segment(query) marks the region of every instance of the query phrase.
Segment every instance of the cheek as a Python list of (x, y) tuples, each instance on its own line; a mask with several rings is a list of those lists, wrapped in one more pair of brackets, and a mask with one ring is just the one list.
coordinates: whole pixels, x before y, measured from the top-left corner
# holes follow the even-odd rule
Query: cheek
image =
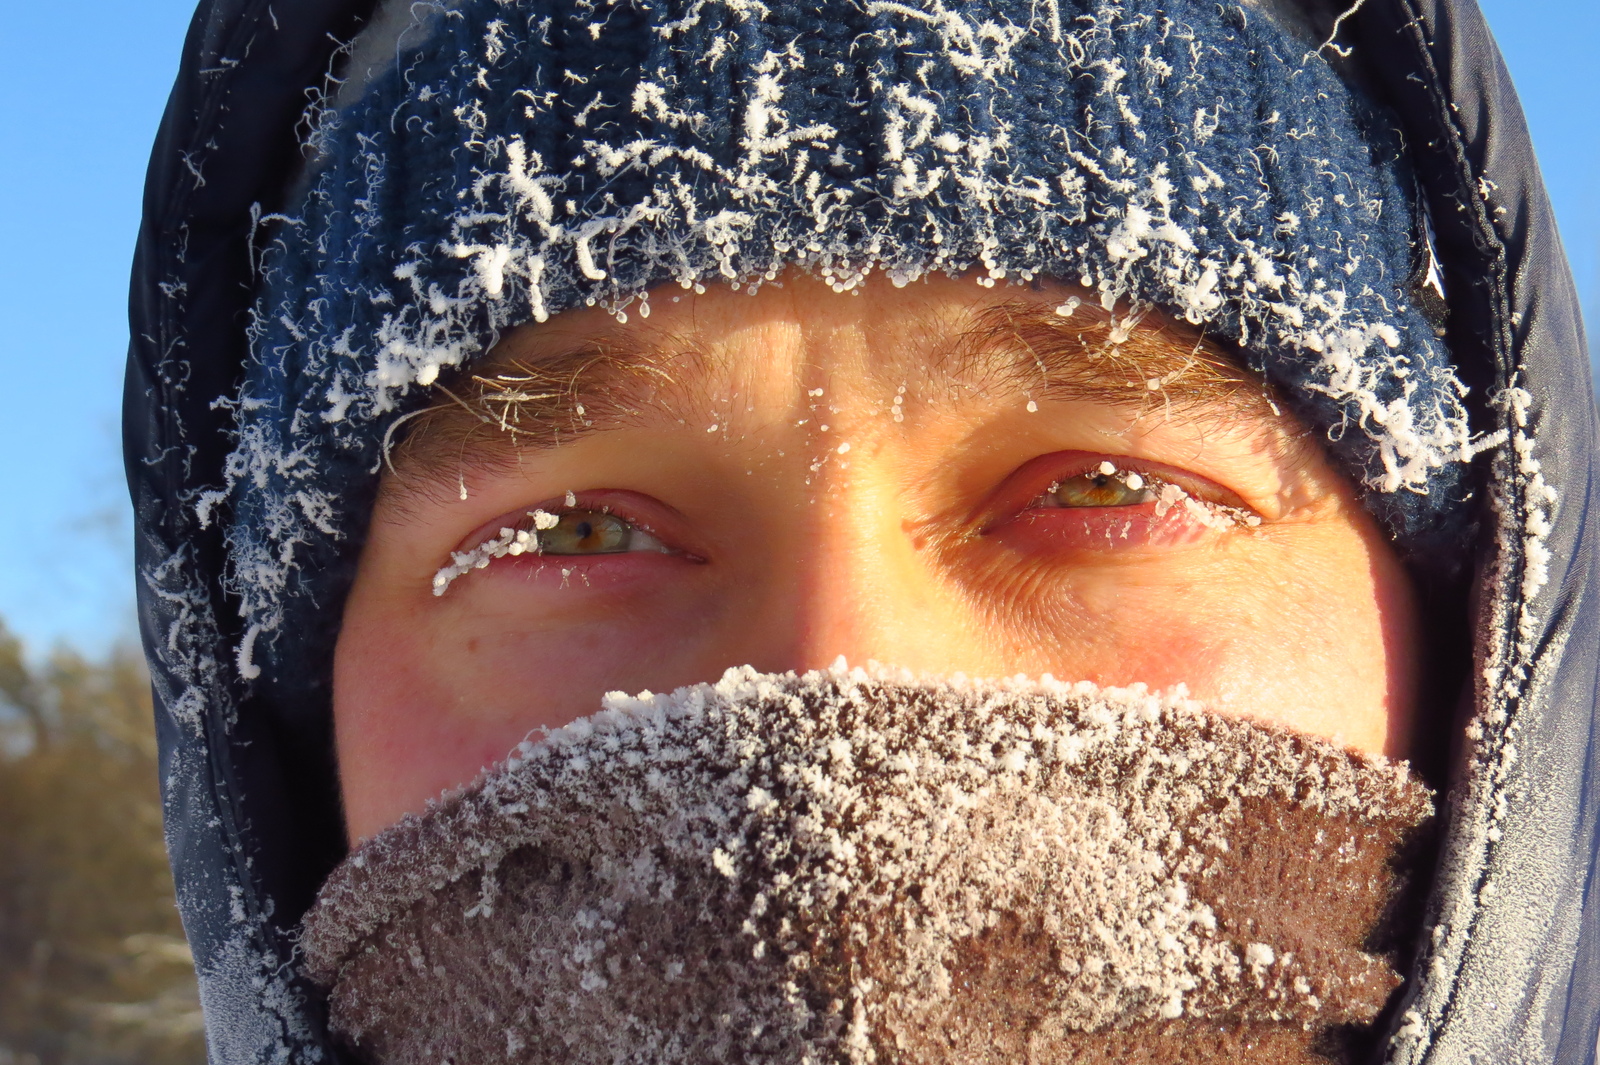
[(1410, 717), (1414, 701), (1412, 680), (1415, 652), (1409, 639), (1395, 637), (1403, 629), (1409, 635), (1409, 618), (1382, 610), (1378, 594), (1358, 580), (1337, 586), (1304, 583), (1292, 589), (1299, 594), (1257, 595), (1253, 616), (1235, 615), (1229, 624), (1235, 635), (1196, 694), (1220, 711), (1270, 722), (1369, 752), (1404, 757), (1408, 752)]
[(352, 840), (364, 838), (408, 812), (419, 811), (425, 800), (474, 777), (478, 768), (503, 755), (509, 745), (501, 744), (499, 754), (484, 758), (503, 736), (474, 727), (451, 712), (460, 695), (457, 651), (413, 610), (363, 596), (359, 584), (347, 606), (334, 661), (334, 708), (336, 742), (347, 829)]
[(544, 568), (511, 566), (474, 574), (444, 597), (376, 594), (360, 579), (351, 595), (335, 656), (334, 701), (337, 742), (348, 829), (355, 839), (382, 828), (503, 759), (531, 730), (558, 727), (598, 709), (600, 694), (610, 690), (664, 690), (705, 679), (720, 624), (717, 595), (661, 595), (663, 572), (622, 572), (583, 579), (572, 565), (564, 579), (557, 564)]
[(1049, 672), (1062, 679), (1084, 679), (1108, 687), (1141, 683), (1156, 689), (1216, 687), (1212, 680), (1228, 670), (1239, 632), (1229, 615), (1206, 591), (1206, 581), (1173, 580), (1169, 574), (1134, 571), (1075, 573), (1067, 585), (1032, 589), (1026, 609), (1003, 611), (1010, 640), (1000, 657), (1017, 661), (1026, 673)]
[(1291, 551), (1260, 543), (1232, 558), (1192, 559), (1188, 565), (1116, 568), (1076, 572), (1066, 581), (1012, 589), (1005, 606), (989, 609), (995, 632), (1006, 634), (994, 656), (1010, 669), (1118, 686), (1140, 683), (1166, 690), (1181, 684), (1215, 711), (1272, 723), (1373, 752), (1406, 755), (1414, 688), (1415, 622), (1407, 580), (1397, 565), (1375, 565), (1363, 545), (1354, 540), (1330, 545), (1298, 545)]

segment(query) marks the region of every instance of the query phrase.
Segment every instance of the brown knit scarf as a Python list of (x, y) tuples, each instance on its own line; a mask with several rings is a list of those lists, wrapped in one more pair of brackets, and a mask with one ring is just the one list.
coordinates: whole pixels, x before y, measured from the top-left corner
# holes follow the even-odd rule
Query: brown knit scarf
[(1325, 1062), (1349, 1053), (1401, 981), (1377, 934), (1398, 898), (1399, 860), (1432, 814), (1431, 794), (1401, 766), (1143, 692), (1052, 682), (940, 682), (846, 670), (779, 676), (744, 670), (670, 696), (610, 697), (603, 712), (550, 735), (466, 790), (368, 841), (331, 876), (305, 923), (303, 945), (309, 975), (329, 990), (332, 1029), (371, 1065), (516, 1062), (585, 1065), (765, 1065), (1114, 1062)]

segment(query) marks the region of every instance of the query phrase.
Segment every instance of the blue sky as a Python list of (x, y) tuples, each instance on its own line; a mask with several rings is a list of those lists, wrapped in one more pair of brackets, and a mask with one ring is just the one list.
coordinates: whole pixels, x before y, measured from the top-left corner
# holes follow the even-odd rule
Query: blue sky
[[(95, 651), (133, 632), (130, 525), (117, 452), (118, 407), (126, 345), (126, 278), (137, 225), (143, 171), (192, 7), (191, 0), (85, 0), (71, 4), (8, 3), (0, 47), (0, 294), (0, 320), (7, 324), (0, 362), (0, 617), (39, 651), (62, 639)], [(1520, 90), (1591, 325), (1600, 323), (1600, 40), (1600, 0), (1482, 0)]]

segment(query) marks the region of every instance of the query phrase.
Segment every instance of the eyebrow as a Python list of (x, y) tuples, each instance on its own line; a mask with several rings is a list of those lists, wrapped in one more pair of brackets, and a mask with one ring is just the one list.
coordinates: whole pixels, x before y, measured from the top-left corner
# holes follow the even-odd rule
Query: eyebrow
[[(475, 365), (447, 375), (433, 386), (435, 402), (412, 417), (386, 456), (392, 470), (430, 481), (446, 470), (500, 472), (514, 467), (520, 456), (623, 425), (680, 402), (687, 408), (710, 401), (706, 386), (719, 362), (690, 336), (662, 331), (645, 336), (607, 332), (542, 347), (528, 341), (538, 333), (512, 333)], [(921, 354), (917, 367), (930, 391), (945, 391), (958, 403), (963, 393), (1096, 402), (1139, 410), (1211, 408), (1218, 414), (1264, 414), (1278, 411), (1266, 382), (1215, 341), (1152, 310), (1132, 319), (1063, 312), (1047, 305), (1017, 300), (994, 304), (951, 321), (930, 320), (915, 345)]]
[(1008, 388), (1014, 392), (1065, 400), (1089, 400), (1118, 405), (1175, 407), (1220, 406), (1243, 410), (1270, 405), (1265, 381), (1203, 332), (1185, 329), (1154, 308), (1129, 318), (1085, 319), (1039, 304), (1007, 301), (982, 309), (944, 345), (934, 347), (933, 367), (955, 383), (968, 382), (985, 389)]

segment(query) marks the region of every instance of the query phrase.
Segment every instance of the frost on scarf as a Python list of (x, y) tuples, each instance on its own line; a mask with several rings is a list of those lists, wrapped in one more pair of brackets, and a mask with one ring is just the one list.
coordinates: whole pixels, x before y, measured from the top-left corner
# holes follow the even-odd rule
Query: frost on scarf
[(1424, 553), (1465, 493), (1463, 461), (1473, 452), (1458, 382), (1407, 286), (1420, 230), (1397, 134), (1316, 56), (1262, 17), (1214, 4), (1174, 0), (1158, 15), (1107, 2), (879, 0), (821, 7), (744, 0), (470, 1), (432, 12), (402, 43), (398, 66), (374, 78), (355, 102), (321, 113), (308, 194), (261, 256), (264, 285), (253, 329), (253, 364), (237, 402), (238, 442), (223, 485), (201, 500), (203, 520), (227, 504), (234, 584), (252, 633), (279, 632), (288, 599), (316, 599), (365, 519), (385, 429), (427, 399), (427, 385), (486, 349), (507, 329), (580, 305), (645, 316), (655, 286), (755, 288), (797, 267), (847, 292), (876, 276), (900, 286), (934, 272), (971, 275), (984, 286), (1051, 278), (1084, 284), (1119, 316), (1153, 303), (1237, 345), (1328, 437), (1331, 451), (1368, 490), (1368, 504), (1406, 546)]
[(332, 875), (306, 922), (303, 944), (312, 978), (331, 988), (331, 1026), (373, 1065), (445, 1060), (690, 1063), (961, 1061), (1312, 1061), (1331, 1028), (1370, 1024), (1399, 980), (1371, 937), (1394, 893), (1397, 853), (1432, 810), (1428, 792), (1402, 767), (1248, 722), (1210, 717), (1186, 700), (1049, 680), (974, 684), (844, 668), (798, 676), (731, 670), (720, 681), (661, 696), (608, 696), (603, 712), (550, 734), (475, 785), (365, 843)]

